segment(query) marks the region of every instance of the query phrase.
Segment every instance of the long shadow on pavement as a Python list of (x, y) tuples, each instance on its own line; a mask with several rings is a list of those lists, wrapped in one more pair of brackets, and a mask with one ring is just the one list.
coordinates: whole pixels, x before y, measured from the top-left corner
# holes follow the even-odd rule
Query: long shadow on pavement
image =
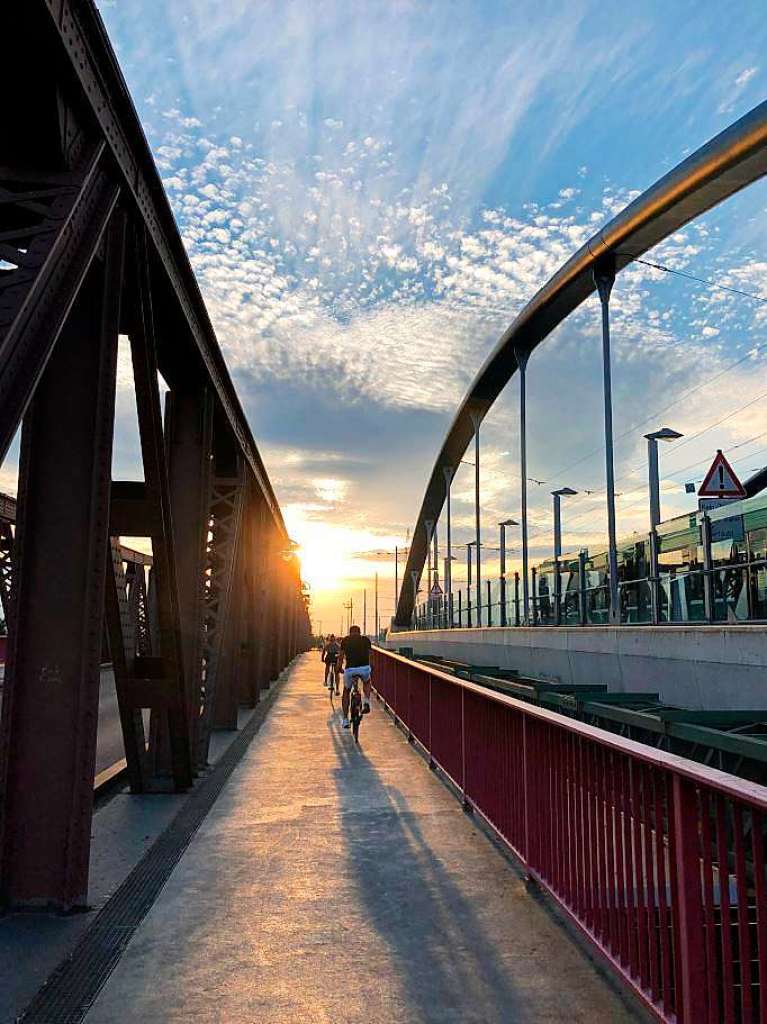
[[(340, 763), (336, 776), (347, 865), (369, 919), (396, 962), (398, 979), (405, 987), (414, 1012), (412, 1019), (419, 1022), (478, 1021), (482, 1022), (540, 1020), (525, 993), (513, 987), (497, 947), (489, 937), (474, 908), (454, 880), (437, 850), (443, 846), (447, 860), (456, 856), (456, 842), (467, 843), (467, 829), (456, 829), (455, 815), (440, 809), (428, 819), (437, 831), (437, 844), (423, 834), (409, 799), (398, 787), (385, 782), (364, 751), (364, 722), (358, 747), (335, 717), (327, 722)], [(403, 746), (401, 766), (387, 757), (389, 765), (412, 776), (427, 769)], [(487, 893), (488, 900), (498, 899), (497, 915), (503, 914), (498, 894)], [(477, 860), (473, 849), (467, 849), (470, 861)], [(428, 798), (429, 785), (419, 799)]]

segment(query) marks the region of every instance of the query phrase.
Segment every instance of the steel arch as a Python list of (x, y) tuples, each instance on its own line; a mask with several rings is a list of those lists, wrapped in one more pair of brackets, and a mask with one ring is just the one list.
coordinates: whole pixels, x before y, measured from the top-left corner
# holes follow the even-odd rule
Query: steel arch
[(413, 572), (420, 581), (427, 552), (426, 521), (437, 521), (447, 495), (444, 468), (457, 466), (474, 435), (472, 416), (482, 420), (518, 367), (515, 352), (528, 356), (565, 318), (596, 290), (593, 277), (594, 267), (605, 258), (615, 259), (616, 272), (691, 221), (767, 173), (767, 100), (709, 141), (651, 186), (584, 244), (546, 283), (512, 321), (481, 368), (462, 401), (435, 462), (413, 532), (411, 546), (396, 609), (394, 627), (401, 629), (410, 626), (414, 603)]

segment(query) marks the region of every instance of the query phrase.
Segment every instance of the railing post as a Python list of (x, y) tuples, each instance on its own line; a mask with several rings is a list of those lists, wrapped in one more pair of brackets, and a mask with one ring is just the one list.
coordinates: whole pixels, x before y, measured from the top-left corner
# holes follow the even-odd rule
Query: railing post
[(586, 553), (582, 550), (579, 554), (579, 562), (578, 566), (579, 578), (579, 601), (580, 625), (586, 625), (588, 621), (587, 599), (586, 586)]
[(487, 623), (488, 627), (492, 626), (491, 594), (491, 582), (489, 579), (486, 581), (487, 599)]
[(462, 593), (459, 589), (458, 596), (458, 625), (460, 629), (463, 623), (462, 622)]
[(505, 575), (500, 577), (500, 624), (503, 628), (507, 626), (506, 590), (506, 578)]
[(530, 866), (533, 861), (531, 808), (534, 782), (534, 747), (532, 733), (535, 726), (534, 720), (523, 712), (523, 780), (522, 793), (524, 806), (523, 811), (523, 836), (522, 851), (525, 868), (529, 870)]
[(520, 624), (520, 598), (519, 594), (520, 586), (520, 581), (519, 572), (514, 572), (514, 593), (515, 615), (515, 625), (517, 628)]
[(468, 628), (472, 628), (472, 610), (471, 595), (470, 590), (467, 590), (467, 624)]
[(699, 816), (696, 784), (676, 774), (673, 778), (673, 870), (676, 884), (671, 898), (675, 901), (676, 938), (678, 945), (677, 963), (680, 974), (677, 990), (681, 998), (681, 1008), (677, 1006), (677, 1019), (683, 1024), (698, 1024), (707, 1017), (707, 988), (704, 920), (701, 890), (701, 855), (699, 839)]

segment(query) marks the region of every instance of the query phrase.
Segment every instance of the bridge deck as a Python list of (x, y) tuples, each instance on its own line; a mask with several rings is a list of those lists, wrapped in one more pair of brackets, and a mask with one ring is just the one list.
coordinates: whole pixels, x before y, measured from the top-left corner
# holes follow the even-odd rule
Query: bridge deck
[(528, 893), (521, 879), (415, 754), (378, 704), (364, 722), (359, 749), (341, 728), (320, 685), (321, 666), (315, 652), (296, 661), (267, 720), (135, 936), (86, 1019), (88, 1024), (175, 1022), (387, 1022), (616, 1021), (632, 1019), (625, 1005), (546, 910)]

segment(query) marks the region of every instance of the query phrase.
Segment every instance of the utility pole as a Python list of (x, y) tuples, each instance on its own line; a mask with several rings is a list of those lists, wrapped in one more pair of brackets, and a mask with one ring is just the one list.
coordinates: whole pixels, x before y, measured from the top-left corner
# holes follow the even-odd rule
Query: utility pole
[(398, 602), (398, 548), (399, 547), (395, 546), (395, 585), (394, 600), (395, 616)]
[(367, 593), (366, 588), (363, 592), (363, 635), (367, 635)]
[(374, 608), (375, 634), (377, 640), (379, 636), (379, 622), (378, 599), (378, 572), (375, 573)]

